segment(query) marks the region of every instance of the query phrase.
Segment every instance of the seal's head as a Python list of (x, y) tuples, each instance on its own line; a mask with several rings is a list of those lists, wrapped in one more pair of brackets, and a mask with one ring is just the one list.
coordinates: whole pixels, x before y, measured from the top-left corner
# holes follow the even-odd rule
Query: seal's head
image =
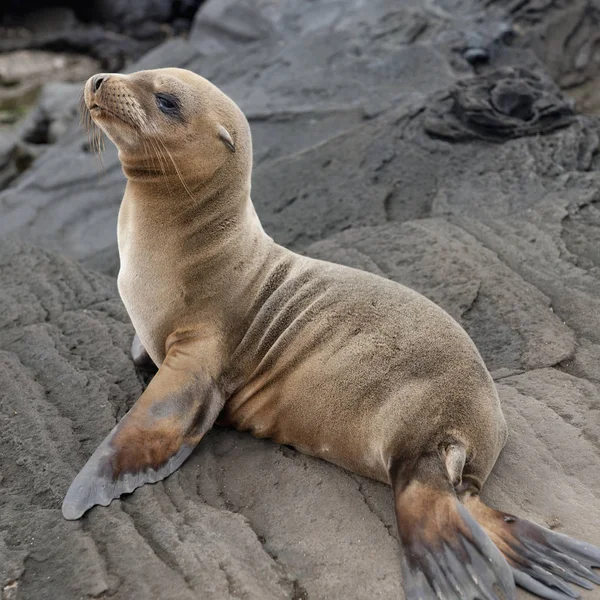
[(139, 71), (132, 74), (98, 74), (88, 79), (84, 91), (84, 103), (90, 117), (117, 146), (124, 170), (129, 179), (147, 179), (159, 174), (164, 177), (176, 174), (181, 181), (189, 185), (211, 177), (225, 164), (234, 165), (249, 178), (251, 166), (251, 143), (249, 126), (242, 112), (232, 100), (207, 80), (189, 70), (175, 68)]

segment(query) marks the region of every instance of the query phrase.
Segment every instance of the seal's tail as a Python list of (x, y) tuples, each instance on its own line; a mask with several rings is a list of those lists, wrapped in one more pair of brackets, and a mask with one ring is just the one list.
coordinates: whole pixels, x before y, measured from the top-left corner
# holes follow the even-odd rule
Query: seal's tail
[(573, 539), (546, 529), (527, 521), (487, 507), (478, 496), (467, 491), (463, 493), (460, 502), (452, 483), (457, 481), (456, 473), (448, 473), (465, 463), (436, 452), (421, 457), (412, 464), (395, 463), (390, 472), (394, 493), (399, 532), (402, 545), (402, 569), (406, 600), (426, 600), (436, 598), (447, 600), (512, 600), (516, 598), (515, 583), (546, 600), (569, 600), (580, 596), (566, 582), (590, 589), (600, 582), (600, 577), (592, 569), (600, 566), (600, 548)]

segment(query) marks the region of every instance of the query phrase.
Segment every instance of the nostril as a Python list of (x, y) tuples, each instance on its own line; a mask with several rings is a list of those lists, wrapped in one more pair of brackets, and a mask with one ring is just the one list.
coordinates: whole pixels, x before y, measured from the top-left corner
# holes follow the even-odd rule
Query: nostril
[(92, 82), (92, 84), (94, 92), (98, 91), (105, 80), (107, 78), (103, 75), (98, 75), (96, 76), (95, 76)]

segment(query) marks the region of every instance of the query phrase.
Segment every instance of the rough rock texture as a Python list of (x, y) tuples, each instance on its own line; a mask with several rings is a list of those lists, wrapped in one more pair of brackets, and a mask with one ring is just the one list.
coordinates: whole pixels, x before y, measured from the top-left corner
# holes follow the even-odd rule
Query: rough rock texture
[(466, 141), (473, 139), (496, 141), (548, 132), (572, 123), (573, 110), (569, 103), (563, 99), (555, 85), (524, 69), (505, 68), (480, 77), (459, 82), (427, 107), (428, 116), (424, 127), (430, 135), (457, 141)]
[(79, 96), (81, 89), (81, 84), (55, 82), (45, 84), (42, 88), (38, 104), (18, 123), (13, 127), (0, 129), (0, 188), (5, 186), (29, 168), (37, 157), (41, 155), (49, 146), (67, 133), (72, 126), (77, 114), (77, 109), (73, 102), (73, 98)]
[[(484, 498), (491, 504), (600, 545), (600, 120), (575, 110), (560, 88), (568, 88), (535, 44), (535, 32), (572, 4), (564, 2), (510, 2), (499, 0), (323, 0), (319, 1), (209, 0), (198, 15), (190, 40), (172, 40), (144, 57), (133, 69), (175, 65), (195, 69), (228, 92), (248, 114), (253, 128), (256, 162), (252, 195), (265, 227), (278, 241), (307, 254), (376, 272), (417, 289), (447, 309), (471, 334), (496, 379), (511, 432), (509, 442), (485, 488)], [(101, 167), (69, 112), (78, 99), (74, 92), (70, 102), (47, 102), (48, 149), (0, 195), (0, 347), (0, 585), (3, 600), (106, 598), (323, 599), (401, 598), (397, 542), (390, 493), (386, 487), (288, 449), (227, 430), (213, 430), (179, 472), (106, 508), (95, 508), (80, 522), (65, 522), (60, 515), (61, 498), (77, 470), (140, 393), (143, 384), (127, 353), (133, 333), (111, 277), (118, 269), (114, 225), (124, 182), (114, 149), (108, 146)]]
[(531, 48), (544, 63), (555, 81), (575, 99), (580, 110), (590, 113), (600, 114), (600, 63), (598, 53), (598, 45), (600, 41), (600, 3), (596, 0), (484, 0), (485, 4), (493, 9), (499, 8), (501, 12), (507, 11), (513, 18), (518, 27), (525, 33), (521, 41), (522, 46)]

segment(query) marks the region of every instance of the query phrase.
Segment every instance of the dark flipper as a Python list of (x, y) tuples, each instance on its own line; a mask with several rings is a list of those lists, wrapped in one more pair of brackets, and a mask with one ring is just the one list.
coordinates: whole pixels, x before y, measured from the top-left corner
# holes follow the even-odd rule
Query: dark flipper
[(203, 370), (202, 357), (195, 349), (195, 342), (191, 339), (173, 345), (155, 377), (133, 407), (114, 428), (96, 450), (72, 483), (62, 505), (63, 516), (67, 519), (77, 519), (95, 504), (106, 506), (114, 499), (137, 488), (146, 483), (153, 483), (163, 479), (178, 468), (189, 455), (205, 433), (212, 427), (223, 405), (223, 397), (209, 374)]
[(421, 457), (412, 465), (399, 464), (393, 465), (390, 473), (394, 492), (398, 526), (402, 547), (402, 562), (403, 582), (406, 600), (427, 600), (439, 598), (446, 600), (512, 600), (516, 598), (515, 585), (511, 571), (504, 557), (457, 498), (441, 454), (434, 453)]
[(137, 369), (153, 374), (157, 372), (157, 368), (147, 352), (137, 334), (135, 334), (131, 346), (131, 353), (133, 361)]
[(520, 518), (487, 507), (478, 496), (466, 496), (463, 501), (473, 515), (504, 555), (512, 569), (516, 583), (520, 586), (537, 595), (548, 600), (567, 600), (580, 597), (578, 593), (567, 583), (572, 583), (587, 589), (594, 589), (594, 584), (600, 585), (600, 575), (591, 569), (600, 568), (600, 548), (552, 531)]

